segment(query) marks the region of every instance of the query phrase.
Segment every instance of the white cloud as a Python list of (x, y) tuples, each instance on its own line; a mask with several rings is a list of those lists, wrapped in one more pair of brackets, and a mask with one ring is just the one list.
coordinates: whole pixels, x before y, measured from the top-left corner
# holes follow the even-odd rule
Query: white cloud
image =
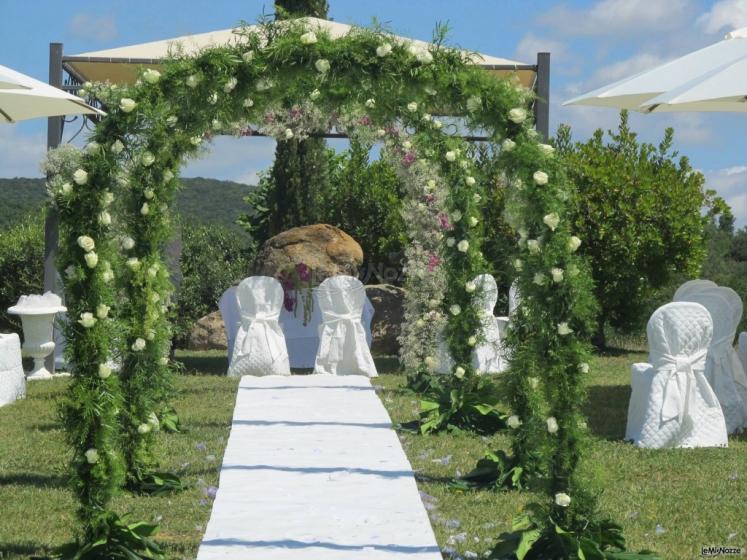
[(698, 18), (697, 23), (704, 29), (706, 33), (716, 33), (722, 31), (729, 31), (733, 29), (747, 26), (747, 0), (719, 0), (713, 4), (710, 10), (703, 14)]
[(564, 5), (553, 8), (540, 17), (540, 22), (561, 34), (575, 36), (627, 36), (647, 33), (653, 31), (660, 33), (676, 28), (684, 21), (688, 19), (693, 7), (692, 0), (601, 0), (588, 9), (571, 9)]
[(85, 13), (78, 13), (73, 16), (69, 24), (69, 29), (74, 36), (83, 39), (93, 39), (99, 41), (108, 41), (117, 37), (118, 33), (116, 22), (112, 16), (108, 15), (96, 16)]
[(561, 61), (567, 57), (567, 47), (566, 43), (549, 37), (547, 35), (539, 36), (530, 31), (523, 36), (516, 48), (516, 59), (529, 63), (535, 60), (538, 52), (550, 52), (554, 63)]
[(5, 177), (41, 177), (40, 164), (46, 153), (46, 136), (42, 133), (22, 133), (17, 125), (0, 125), (0, 176)]
[(715, 190), (731, 207), (736, 219), (736, 224), (738, 228), (747, 225), (747, 165), (736, 165), (729, 167), (705, 172), (707, 187)]
[(189, 177), (199, 176), (250, 184), (256, 184), (257, 173), (269, 167), (273, 161), (275, 149), (275, 142), (272, 138), (260, 137), (247, 137), (237, 138), (225, 136), (220, 136), (215, 138), (209, 147), (209, 152), (203, 157), (189, 161), (182, 171), (182, 176)]

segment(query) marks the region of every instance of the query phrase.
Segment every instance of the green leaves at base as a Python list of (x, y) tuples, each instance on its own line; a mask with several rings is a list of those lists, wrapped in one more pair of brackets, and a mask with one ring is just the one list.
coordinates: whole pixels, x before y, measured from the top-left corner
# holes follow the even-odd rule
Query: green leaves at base
[(451, 483), (451, 487), (462, 490), (475, 489), (491, 489), (508, 488), (523, 489), (525, 481), (524, 470), (514, 459), (501, 450), (493, 452), (487, 452), (484, 457), (480, 459), (474, 469)]
[(164, 408), (159, 416), (160, 427), (163, 431), (171, 433), (178, 433), (183, 431), (178, 415), (173, 407), (168, 406)]
[(637, 553), (624, 550), (626, 545), (621, 526), (608, 519), (597, 521), (589, 521), (582, 530), (570, 531), (559, 526), (546, 510), (537, 504), (529, 504), (524, 512), (514, 518), (511, 532), (501, 534), (498, 543), (491, 552), (490, 559), (495, 560), (538, 560), (543, 559), (566, 560), (662, 560), (653, 552), (645, 550)]
[(144, 475), (135, 483), (135, 490), (141, 493), (156, 496), (160, 496), (171, 493), (181, 491), (189, 487), (181, 480), (179, 476), (173, 473), (165, 472), (152, 472)]
[(111, 512), (106, 512), (100, 520), (91, 538), (82, 542), (71, 543), (60, 548), (51, 558), (62, 560), (160, 560), (165, 558), (161, 549), (153, 539), (158, 530), (158, 525), (141, 522), (127, 523), (127, 515), (120, 517)]
[(466, 381), (446, 382), (432, 381), (429, 390), (420, 402), (420, 430), (423, 435), (448, 429), (453, 430), (467, 429), (479, 434), (491, 434), (505, 427), (506, 415), (497, 408), (498, 398), (495, 387), (490, 381), (479, 379)]

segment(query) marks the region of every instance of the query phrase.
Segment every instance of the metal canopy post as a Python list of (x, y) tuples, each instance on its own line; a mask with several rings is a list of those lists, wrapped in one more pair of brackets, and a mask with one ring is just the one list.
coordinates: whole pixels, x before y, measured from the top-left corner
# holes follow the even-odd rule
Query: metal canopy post
[[(50, 205), (47, 209), (45, 224), (44, 265), (44, 291), (51, 291), (58, 294), (56, 263), (59, 237), (59, 218), (54, 207)], [(49, 43), (49, 84), (58, 88), (62, 87), (63, 76), (62, 59), (63, 47), (62, 43)], [(48, 117), (47, 146), (48, 150), (58, 147), (62, 140), (63, 124), (63, 117)], [(55, 355), (53, 351), (45, 360), (45, 366), (50, 373), (55, 374)]]
[(537, 97), (534, 106), (536, 129), (544, 138), (546, 142), (549, 138), (549, 112), (550, 90), (550, 53), (546, 52), (539, 52), (537, 56), (535, 91)]

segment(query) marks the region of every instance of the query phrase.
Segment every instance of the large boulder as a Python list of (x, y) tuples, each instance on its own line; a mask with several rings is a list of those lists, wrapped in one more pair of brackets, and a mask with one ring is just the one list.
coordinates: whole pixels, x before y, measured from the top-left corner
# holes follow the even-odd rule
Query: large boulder
[(310, 269), (313, 283), (317, 285), (326, 278), (338, 275), (358, 276), (358, 270), (363, 261), (363, 252), (361, 247), (352, 237), (336, 227), (325, 224), (316, 224), (289, 229), (267, 240), (257, 255), (254, 266), (254, 274), (276, 277), (293, 266), (303, 263)]
[(405, 289), (387, 284), (366, 285), (366, 293), (375, 310), (371, 326), (373, 342), (371, 350), (374, 355), (385, 356), (395, 356), (399, 354), (400, 345), (398, 340), (404, 315), (404, 303)]
[(227, 338), (222, 317), (218, 310), (203, 317), (196, 322), (190, 334), (187, 346), (188, 350), (227, 350)]

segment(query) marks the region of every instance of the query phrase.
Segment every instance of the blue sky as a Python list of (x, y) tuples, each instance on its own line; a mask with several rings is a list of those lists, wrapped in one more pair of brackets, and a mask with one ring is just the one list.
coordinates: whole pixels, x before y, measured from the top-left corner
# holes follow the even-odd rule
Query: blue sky
[[(472, 50), (533, 63), (539, 50), (552, 52), (551, 109), (551, 131), (560, 123), (571, 124), (576, 139), (586, 139), (594, 129), (614, 127), (618, 118), (615, 110), (559, 106), (565, 100), (719, 40), (731, 29), (747, 26), (747, 0), (570, 0), (565, 2), (529, 0), (330, 0), (330, 17), (340, 22), (366, 25), (375, 17), (399, 34), (428, 40), (437, 21), (450, 23), (450, 43)], [(271, 0), (110, 0), (103, 2), (76, 0), (1, 0), (3, 15), (0, 25), (0, 63), (46, 81), (49, 41), (63, 42), (67, 55), (231, 27), (241, 20), (252, 21), (263, 12), (272, 12)], [(666, 126), (674, 126), (676, 148), (707, 176), (708, 184), (732, 205), (741, 227), (747, 225), (747, 152), (744, 132), (747, 114), (684, 114), (634, 115), (631, 123), (642, 139), (658, 143)], [(274, 148), (271, 140), (218, 138), (211, 156), (188, 164), (183, 176), (204, 176), (253, 183), (257, 172), (270, 166)], [(0, 177), (41, 176), (37, 166), (45, 151), (46, 120), (0, 126)]]

